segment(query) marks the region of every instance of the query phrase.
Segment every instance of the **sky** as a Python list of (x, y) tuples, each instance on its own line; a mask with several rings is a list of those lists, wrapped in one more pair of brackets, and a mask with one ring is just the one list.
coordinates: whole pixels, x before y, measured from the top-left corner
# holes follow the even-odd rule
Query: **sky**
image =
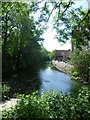
[[(55, 32), (56, 31), (52, 30), (52, 25), (50, 22), (48, 23), (49, 27), (43, 35), (43, 37), (45, 40), (44, 39), (43, 45), (48, 51), (52, 51), (56, 49), (57, 50), (66, 50), (71, 49), (71, 43), (69, 39), (66, 43), (67, 44), (63, 44), (59, 42), (58, 41), (58, 40), (54, 38), (55, 36)], [(73, 6), (76, 8), (76, 7), (80, 7), (82, 4), (83, 8), (84, 9), (88, 9), (88, 4), (87, 0), (75, 0), (76, 2), (77, 3)]]

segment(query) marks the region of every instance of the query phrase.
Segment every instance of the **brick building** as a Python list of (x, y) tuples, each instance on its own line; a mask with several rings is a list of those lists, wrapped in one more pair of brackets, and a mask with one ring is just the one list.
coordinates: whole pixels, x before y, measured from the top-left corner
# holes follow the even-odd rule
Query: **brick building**
[(56, 50), (56, 60), (59, 61), (64, 61), (64, 62), (68, 60), (69, 58), (69, 52), (71, 51), (67, 50)]

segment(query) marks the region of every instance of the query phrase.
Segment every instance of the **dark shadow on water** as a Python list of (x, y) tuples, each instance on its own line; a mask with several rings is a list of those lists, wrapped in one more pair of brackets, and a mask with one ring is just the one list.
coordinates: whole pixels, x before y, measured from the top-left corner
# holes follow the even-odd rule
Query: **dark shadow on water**
[(10, 86), (10, 93), (9, 97), (14, 97), (12, 96), (16, 93), (23, 94), (29, 94), (33, 92), (34, 91), (39, 90), (39, 88), (41, 84), (41, 82), (39, 78), (38, 73), (40, 70), (40, 69), (44, 69), (43, 70), (47, 68), (47, 66), (51, 65), (48, 63), (42, 63), (42, 64), (33, 69), (34, 70), (29, 69), (22, 71), (17, 75), (11, 75), (11, 77), (5, 78), (3, 79), (2, 84), (6, 83), (7, 84)]
[(29, 94), (33, 92), (34, 91), (38, 90), (41, 83), (38, 77), (38, 72), (41, 66), (37, 66), (39, 67), (32, 71), (28, 70), (27, 70), (20, 72), (19, 75), (12, 75), (12, 76), (8, 78), (3, 80), (2, 83), (2, 84), (7, 83), (10, 87), (10, 96), (8, 97), (14, 97), (12, 96), (16, 93), (23, 94)]

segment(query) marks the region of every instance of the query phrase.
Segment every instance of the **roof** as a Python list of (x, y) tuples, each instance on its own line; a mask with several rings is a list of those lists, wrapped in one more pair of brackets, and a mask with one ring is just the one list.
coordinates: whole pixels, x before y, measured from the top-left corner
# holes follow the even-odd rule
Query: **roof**
[(64, 56), (69, 57), (69, 50), (56, 50), (56, 54), (57, 58), (59, 56)]

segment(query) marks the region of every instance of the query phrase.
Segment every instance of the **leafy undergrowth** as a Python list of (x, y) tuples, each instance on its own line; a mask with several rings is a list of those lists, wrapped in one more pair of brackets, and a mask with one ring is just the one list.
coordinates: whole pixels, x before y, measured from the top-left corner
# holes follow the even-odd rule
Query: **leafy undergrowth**
[(10, 88), (8, 84), (5, 84), (1, 86), (2, 96), (2, 101), (4, 101), (9, 99)]
[(22, 95), (20, 95), (17, 97), (21, 99), (17, 104), (16, 106), (8, 110), (4, 110), (2, 113), (2, 119), (7, 120), (29, 120), (31, 118), (59, 118), (61, 120), (89, 120), (90, 118), (90, 106), (89, 102), (90, 98), (90, 92), (87, 87), (81, 87), (83, 88), (79, 90), (77, 97), (72, 94), (70, 94), (63, 96), (58, 92), (59, 93), (55, 93), (52, 91), (50, 91), (46, 93), (42, 93), (42, 95), (40, 96), (38, 96), (38, 93), (33, 93), (31, 96), (30, 94), (25, 96), (24, 94)]

